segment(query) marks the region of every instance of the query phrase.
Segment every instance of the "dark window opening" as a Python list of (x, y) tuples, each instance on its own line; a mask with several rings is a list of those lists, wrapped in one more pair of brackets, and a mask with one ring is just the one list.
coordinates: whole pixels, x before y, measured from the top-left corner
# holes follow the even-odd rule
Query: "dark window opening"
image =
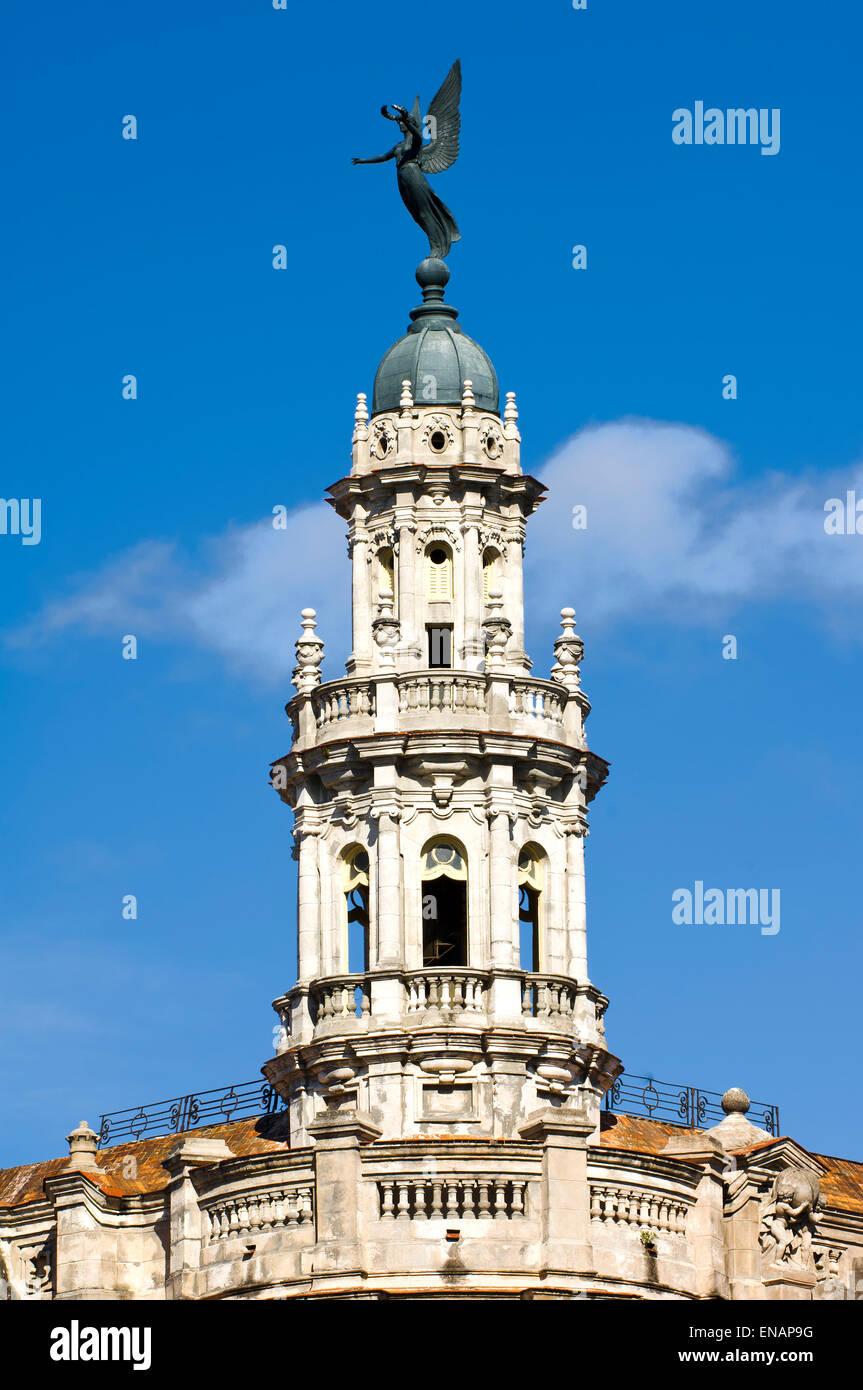
[(448, 627), (428, 627), (429, 649), (429, 659), (428, 663), (430, 668), (448, 668), (452, 666), (452, 629)]
[(519, 890), (519, 926), (520, 968), (524, 971), (537, 974), (540, 970), (539, 947), (539, 891), (522, 884)]
[(423, 965), (432, 967), (463, 966), (467, 965), (467, 925), (466, 882), (442, 875), (422, 882), (423, 943)]
[(369, 906), (368, 887), (359, 886), (347, 893), (348, 945), (348, 973), (366, 973), (369, 969)]

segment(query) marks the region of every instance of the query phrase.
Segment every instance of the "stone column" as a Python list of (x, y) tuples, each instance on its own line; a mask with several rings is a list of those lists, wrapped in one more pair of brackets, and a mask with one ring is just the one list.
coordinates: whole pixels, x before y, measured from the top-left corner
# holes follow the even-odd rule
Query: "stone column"
[(309, 1124), (308, 1130), (315, 1142), (315, 1191), (316, 1223), (315, 1272), (365, 1273), (367, 1256), (362, 1237), (374, 1214), (367, 1206), (376, 1196), (375, 1184), (363, 1184), (360, 1146), (378, 1139), (382, 1132), (369, 1116), (359, 1111), (326, 1111)]
[(592, 1120), (580, 1111), (548, 1107), (531, 1115), (519, 1131), (524, 1139), (541, 1143), (543, 1150), (541, 1190), (542, 1194), (540, 1276), (550, 1273), (584, 1273), (593, 1271), (593, 1255), (590, 1237), (590, 1197), (587, 1173), (587, 1144), (594, 1127)]
[(374, 967), (402, 967), (404, 963), (404, 951), (401, 927), (401, 882), (402, 878), (399, 836), (399, 811), (393, 807), (378, 812), (376, 909), (377, 929), (377, 958)]
[(172, 1178), (169, 1188), (170, 1236), (166, 1298), (173, 1300), (198, 1298), (203, 1291), (199, 1288), (202, 1246), (205, 1237), (204, 1220), (191, 1174), (195, 1168), (214, 1165), (221, 1161), (233, 1158), (234, 1154), (223, 1140), (193, 1136), (178, 1140), (171, 1148), (164, 1164)]
[(588, 980), (584, 850), (584, 839), (580, 827), (567, 827), (566, 836), (567, 857), (566, 868), (566, 892), (567, 914), (566, 930), (567, 952), (567, 973), (583, 984)]
[[(491, 968), (518, 968), (516, 944), (515, 912), (516, 891), (508, 812), (499, 808), (489, 809), (489, 891)], [(477, 941), (476, 933), (472, 931), (472, 940)]]
[(510, 661), (514, 664), (519, 661), (525, 674), (529, 673), (531, 665), (525, 660), (523, 560), (523, 545), (521, 539), (511, 539), (506, 545), (506, 558), (502, 565), (504, 572), (504, 587), (506, 610), (511, 621), (513, 630), (510, 646)]
[[(413, 538), (415, 527), (411, 524), (402, 523), (398, 529), (398, 547), (396, 611), (400, 626), (400, 653), (402, 670), (408, 664), (406, 660), (408, 649), (417, 642), (416, 620), (416, 561)], [(410, 666), (416, 666), (416, 659), (411, 659)]]
[(353, 541), (352, 550), (352, 635), (353, 650), (346, 667), (351, 674), (365, 674), (372, 668), (372, 645), (371, 622), (373, 617), (371, 565), (368, 556), (368, 541), (356, 535)]
[(570, 959), (567, 947), (567, 932), (566, 927), (567, 911), (566, 888), (567, 853), (565, 845), (556, 839), (550, 840), (551, 851), (543, 862), (547, 880), (543, 886), (541, 908), (544, 959), (539, 968), (552, 974), (569, 974)]
[(484, 633), (482, 628), (483, 610), (482, 587), (483, 581), (479, 526), (475, 524), (468, 524), (463, 529), (463, 567), (462, 582), (463, 604), (463, 665), (469, 669), (478, 669), (485, 653)]
[(318, 859), (318, 832), (298, 827), (295, 832), (298, 850), (298, 979), (302, 984), (311, 980), (320, 974), (321, 951), (320, 913), (321, 905)]

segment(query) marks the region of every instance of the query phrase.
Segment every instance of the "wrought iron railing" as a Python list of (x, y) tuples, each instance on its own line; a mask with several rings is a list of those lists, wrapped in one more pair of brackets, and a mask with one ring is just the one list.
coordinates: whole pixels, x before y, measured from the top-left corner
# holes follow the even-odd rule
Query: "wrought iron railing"
[[(136, 1140), (146, 1135), (166, 1135), (196, 1128), (275, 1113), (285, 1108), (285, 1102), (266, 1082), (257, 1080), (103, 1114), (100, 1118), (99, 1143), (102, 1148), (128, 1137)], [(623, 1073), (605, 1095), (605, 1110), (659, 1119), (689, 1127), (705, 1128), (723, 1118), (720, 1093)], [(747, 1117), (774, 1136), (780, 1134), (778, 1106), (753, 1100)]]
[[(725, 1114), (721, 1106), (721, 1094), (684, 1085), (659, 1081), (653, 1078), (622, 1073), (605, 1095), (605, 1109), (633, 1115), (642, 1115), (689, 1127), (705, 1128), (723, 1119)], [(752, 1100), (747, 1116), (753, 1123), (762, 1127), (772, 1135), (779, 1136), (779, 1111), (776, 1105)]]
[(99, 1143), (102, 1148), (129, 1136), (136, 1140), (146, 1135), (165, 1135), (211, 1125), (227, 1123), (234, 1119), (254, 1117), (274, 1113), (284, 1108), (284, 1100), (265, 1082), (260, 1079), (224, 1088), (214, 1089), (100, 1115)]

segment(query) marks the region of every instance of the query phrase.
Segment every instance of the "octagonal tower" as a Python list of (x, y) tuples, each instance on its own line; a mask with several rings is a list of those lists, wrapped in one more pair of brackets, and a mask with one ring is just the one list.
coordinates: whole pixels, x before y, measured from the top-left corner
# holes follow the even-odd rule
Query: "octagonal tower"
[[(424, 296), (405, 338), (389, 350), (377, 372), (375, 408), (370, 419), (364, 393), (357, 397), (350, 474), (329, 488), (330, 502), (347, 523), (352, 572), (353, 642), (344, 677), (322, 683), (314, 610), (305, 609), (289, 712), (294, 734), (291, 752), (273, 765), (273, 783), (294, 812), (298, 883), (298, 984), (274, 1003), (282, 1025), (279, 1050), (264, 1072), (289, 1105), (292, 1146), (306, 1144), (322, 1118), (358, 1111), (384, 1139), (441, 1133), (510, 1138), (543, 1106), (576, 1111), (598, 1130), (600, 1101), (622, 1066), (606, 1049), (603, 1016), (608, 1001), (590, 980), (587, 969), (584, 870), (587, 806), (606, 777), (607, 765), (587, 749), (583, 727), (590, 707), (578, 677), (582, 650), (571, 609), (564, 609), (549, 679), (533, 677), (524, 639), (522, 556), (527, 522), (543, 498), (544, 486), (522, 472), (514, 392), (500, 415), (495, 371), (481, 347), (452, 327), (456, 311), (444, 303), (445, 264), (428, 258), (416, 272)], [(466, 375), (456, 395), (451, 374), (466, 366), (482, 375), (482, 390)], [(394, 398), (392, 363), (407, 371)]]

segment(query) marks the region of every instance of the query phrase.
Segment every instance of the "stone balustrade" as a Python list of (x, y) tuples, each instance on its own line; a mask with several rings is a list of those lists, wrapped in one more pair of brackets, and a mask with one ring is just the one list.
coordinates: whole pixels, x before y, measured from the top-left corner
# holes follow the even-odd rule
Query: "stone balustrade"
[(570, 1019), (575, 1011), (577, 988), (576, 983), (569, 978), (535, 973), (525, 973), (523, 977), (522, 996), (522, 1015), (543, 1018), (556, 1017)]
[(312, 693), (312, 705), (314, 710), (317, 729), (322, 730), (346, 720), (368, 718), (375, 714), (375, 688), (372, 682), (362, 679), (356, 679), (323, 684)]
[(400, 715), (408, 714), (473, 713), (485, 714), (487, 705), (487, 686), (485, 676), (445, 672), (408, 674), (398, 679), (398, 707)]
[(565, 692), (553, 683), (535, 680), (513, 679), (510, 685), (509, 707), (511, 717), (518, 719), (526, 718), (546, 721), (562, 725), (566, 700)]
[(317, 979), (310, 988), (311, 1005), (315, 1022), (320, 1023), (333, 1019), (361, 1018), (371, 1012), (371, 998), (368, 974), (353, 974)]
[(591, 1185), (591, 1220), (634, 1225), (654, 1230), (683, 1234), (689, 1203), (674, 1195), (613, 1185)]
[(465, 968), (440, 969), (436, 968), (411, 973), (406, 977), (407, 1001), (407, 1013), (414, 1013), (437, 1009), (444, 1011), (458, 1010), (477, 1013), (484, 1011), (486, 1004), (485, 998), (488, 980), (485, 974)]
[(314, 1218), (313, 1186), (281, 1187), (232, 1195), (212, 1201), (202, 1208), (205, 1221), (205, 1241), (210, 1243), (260, 1230), (264, 1231), (286, 1227), (296, 1227), (312, 1223)]
[[(395, 689), (392, 707), (385, 702), (377, 686), (382, 677), (348, 677), (319, 685), (305, 695), (297, 695), (287, 706), (297, 740), (323, 741), (335, 735), (378, 731), (382, 719), (410, 727), (435, 715), (472, 727), (482, 727), (492, 713), (490, 694), (492, 680), (507, 682), (509, 718), (522, 729), (545, 725), (549, 736), (560, 738), (568, 696), (566, 690), (554, 681), (444, 669), (401, 672), (395, 678)], [(311, 725), (304, 723), (300, 717), (305, 701), (309, 701)]]
[(491, 1174), (467, 1177), (434, 1178), (426, 1181), (394, 1180), (378, 1181), (380, 1218), (396, 1220), (474, 1219), (485, 1220), (510, 1220), (522, 1218), (526, 1215), (528, 1181), (518, 1179), (503, 1179)]

